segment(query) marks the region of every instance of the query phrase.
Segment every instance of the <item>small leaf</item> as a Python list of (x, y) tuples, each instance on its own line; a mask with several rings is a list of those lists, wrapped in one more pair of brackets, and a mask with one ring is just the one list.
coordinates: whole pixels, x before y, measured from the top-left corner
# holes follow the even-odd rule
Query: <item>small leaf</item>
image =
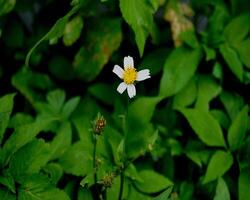
[(237, 54), (237, 53), (234, 49), (230, 48), (228, 44), (227, 43), (223, 43), (225, 44), (220, 45), (220, 51), (223, 57), (227, 64), (230, 69), (240, 81), (243, 81), (243, 66)]
[(201, 53), (200, 49), (196, 49), (192, 50), (182, 47), (179, 48), (175, 49), (174, 49), (167, 59), (164, 66), (163, 76), (162, 76), (160, 84), (160, 95), (166, 98), (175, 94), (185, 87), (194, 74), (197, 68), (201, 58)]
[(79, 16), (78, 16), (74, 18), (66, 24), (63, 35), (63, 41), (65, 45), (66, 46), (70, 46), (77, 41), (78, 38), (80, 37), (83, 26), (83, 21), (81, 17)]
[(50, 105), (51, 105), (53, 110), (54, 110), (55, 113), (59, 113), (60, 112), (65, 100), (65, 92), (62, 90), (56, 90), (49, 92), (47, 96), (47, 100)]
[(77, 97), (74, 97), (68, 100), (63, 107), (62, 112), (63, 115), (67, 118), (71, 115), (76, 108), (80, 101), (80, 97), (76, 96)]
[(212, 77), (208, 76), (199, 76), (198, 83), (198, 91), (197, 100), (195, 106), (195, 107), (199, 109), (203, 109), (204, 111), (208, 111), (209, 109), (209, 102), (214, 98), (221, 92), (221, 88), (219, 84), (215, 82), (215, 81)]
[(246, 105), (237, 115), (229, 128), (228, 133), (228, 140), (230, 148), (233, 151), (239, 148), (242, 143), (243, 143), (247, 129), (248, 119), (248, 106)]
[(163, 192), (159, 195), (158, 196), (153, 198), (153, 200), (167, 200), (170, 196), (171, 193), (173, 189), (172, 185), (171, 187), (170, 187)]
[(136, 187), (141, 191), (145, 193), (155, 193), (163, 190), (173, 185), (172, 181), (171, 181), (166, 177), (154, 171), (150, 170), (143, 170), (139, 172), (139, 176), (143, 179), (143, 182), (135, 182)]
[(230, 152), (227, 152), (219, 150), (215, 152), (215, 153), (212, 157), (208, 165), (204, 180), (203, 179), (203, 184), (210, 182), (224, 175), (231, 167), (233, 163), (233, 157)]
[(13, 10), (14, 7), (16, 3), (16, 0), (4, 0), (0, 1), (0, 16), (3, 15), (7, 14), (8, 13)]
[(48, 163), (44, 168), (43, 166), (43, 171), (49, 175), (51, 182), (55, 185), (57, 185), (58, 182), (63, 175), (63, 170), (61, 166), (59, 164), (55, 163)]
[(4, 134), (9, 122), (11, 112), (12, 112), (14, 102), (14, 98), (15, 94), (9, 94), (0, 98), (0, 143), (1, 145)]
[(206, 111), (204, 111), (197, 109), (180, 109), (180, 112), (185, 116), (188, 121), (190, 125), (198, 136), (206, 145), (211, 146), (219, 146), (226, 147), (226, 146), (221, 128), (219, 124), (213, 117), (213, 116)]
[(230, 195), (226, 182), (221, 178), (219, 178), (218, 181), (216, 189), (216, 193), (214, 199), (212, 200), (230, 200)]

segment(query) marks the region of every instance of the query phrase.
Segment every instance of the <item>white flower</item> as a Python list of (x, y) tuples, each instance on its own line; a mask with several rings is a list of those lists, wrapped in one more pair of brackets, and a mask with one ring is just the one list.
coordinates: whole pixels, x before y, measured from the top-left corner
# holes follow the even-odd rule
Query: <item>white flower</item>
[(117, 65), (114, 66), (113, 71), (119, 78), (123, 79), (123, 82), (118, 85), (117, 91), (121, 94), (127, 89), (128, 95), (131, 99), (132, 98), (136, 95), (136, 91), (135, 84), (134, 86), (135, 81), (142, 81), (147, 79), (150, 78), (150, 74), (149, 69), (145, 69), (138, 72), (136, 70), (134, 67), (134, 61), (132, 57), (128, 56), (126, 57), (124, 57), (124, 69)]

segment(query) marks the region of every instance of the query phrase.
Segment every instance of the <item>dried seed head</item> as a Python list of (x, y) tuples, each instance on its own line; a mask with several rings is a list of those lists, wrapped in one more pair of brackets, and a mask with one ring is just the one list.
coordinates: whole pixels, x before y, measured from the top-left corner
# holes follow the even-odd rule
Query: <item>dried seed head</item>
[(94, 121), (93, 126), (93, 130), (94, 134), (101, 135), (105, 127), (106, 123), (106, 121), (104, 117), (99, 114), (98, 115), (97, 117)]

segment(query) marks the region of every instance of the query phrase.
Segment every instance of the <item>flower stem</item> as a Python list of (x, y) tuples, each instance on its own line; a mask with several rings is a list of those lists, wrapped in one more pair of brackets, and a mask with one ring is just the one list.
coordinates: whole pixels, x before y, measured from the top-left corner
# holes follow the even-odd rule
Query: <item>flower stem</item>
[(94, 187), (96, 194), (98, 193), (97, 184), (97, 170), (96, 155), (97, 139), (97, 137), (94, 133), (94, 139), (93, 137), (94, 142), (93, 140), (94, 145), (93, 152), (93, 166), (94, 182)]
[(122, 169), (120, 177), (120, 185), (119, 198), (117, 199), (122, 200), (123, 191), (124, 183), (124, 170)]

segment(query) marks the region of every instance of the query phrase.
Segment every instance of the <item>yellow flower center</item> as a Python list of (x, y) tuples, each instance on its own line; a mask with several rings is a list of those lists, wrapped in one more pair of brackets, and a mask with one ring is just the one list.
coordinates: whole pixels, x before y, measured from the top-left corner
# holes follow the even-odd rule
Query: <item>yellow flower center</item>
[(124, 72), (123, 79), (126, 84), (133, 84), (136, 79), (137, 75), (136, 69), (133, 67), (129, 67), (125, 69)]

